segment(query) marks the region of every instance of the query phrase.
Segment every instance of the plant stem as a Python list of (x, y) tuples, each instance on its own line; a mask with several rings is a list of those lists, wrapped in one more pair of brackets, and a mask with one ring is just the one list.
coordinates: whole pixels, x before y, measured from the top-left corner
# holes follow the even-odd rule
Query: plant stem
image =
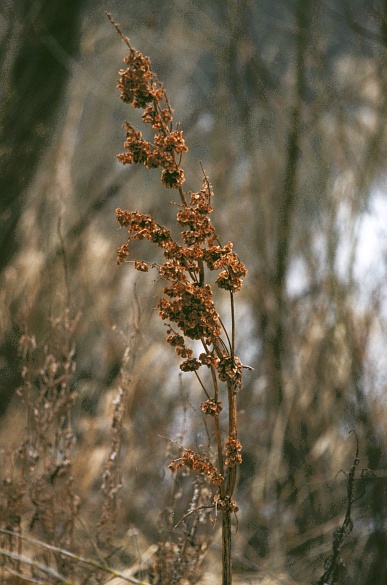
[(231, 585), (232, 583), (231, 551), (231, 511), (228, 507), (222, 511), (222, 565), (223, 569), (222, 578), (222, 585)]

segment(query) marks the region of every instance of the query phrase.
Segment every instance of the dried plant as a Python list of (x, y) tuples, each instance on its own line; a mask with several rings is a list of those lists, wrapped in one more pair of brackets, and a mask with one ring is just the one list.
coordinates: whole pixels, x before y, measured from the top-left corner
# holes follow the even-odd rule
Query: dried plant
[(0, 496), (0, 583), (103, 583), (107, 574), (114, 574), (131, 583), (141, 583), (137, 579), (128, 577), (109, 567), (103, 557), (108, 556), (112, 549), (112, 536), (116, 529), (118, 506), (118, 494), (121, 487), (120, 451), (126, 399), (125, 388), (125, 368), (128, 357), (125, 353), (121, 379), (122, 384), (113, 403), (112, 429), (106, 462), (102, 471), (100, 492), (102, 496), (100, 519), (95, 524), (96, 543), (90, 538), (95, 558), (87, 558), (81, 554), (87, 547), (82, 532), (83, 522), (79, 513), (83, 503), (77, 492), (80, 468), (74, 465), (76, 438), (73, 429), (74, 407), (78, 395), (74, 390), (75, 355), (74, 334), (80, 317), (71, 318), (67, 309), (62, 317), (52, 318), (50, 333), (43, 341), (38, 340), (26, 327), (19, 344), (23, 367), (22, 371), (23, 383), (17, 391), (25, 408), (26, 429), (21, 444), (0, 451), (2, 458)]
[[(344, 542), (353, 529), (354, 523), (351, 516), (352, 512), (353, 504), (364, 495), (364, 492), (355, 496), (355, 488), (356, 470), (360, 463), (359, 454), (359, 443), (357, 435), (355, 431), (351, 430), (350, 433), (354, 433), (356, 441), (356, 454), (347, 476), (346, 486), (347, 492), (347, 505), (344, 519), (340, 527), (335, 528), (333, 533), (332, 548), (332, 553), (325, 559), (324, 566), (324, 572), (318, 581), (316, 585), (336, 585), (340, 580), (345, 571), (345, 564), (342, 558), (342, 550)], [(371, 471), (367, 469), (363, 469), (361, 473), (361, 479)]]
[[(152, 69), (150, 59), (133, 48), (111, 16), (107, 15), (130, 51), (125, 58), (126, 68), (121, 70), (118, 87), (123, 101), (143, 111), (142, 122), (152, 128), (152, 141), (145, 140), (142, 133), (126, 121), (125, 153), (118, 155), (118, 160), (124, 164), (140, 164), (149, 169), (161, 169), (161, 181), (165, 187), (177, 191), (179, 198), (176, 220), (181, 230), (181, 243), (174, 238), (170, 229), (160, 224), (148, 214), (117, 209), (116, 214), (119, 225), (128, 229), (128, 239), (118, 250), (118, 264), (131, 263), (142, 273), (153, 267), (167, 284), (163, 289), (163, 295), (158, 301), (159, 315), (166, 325), (167, 341), (181, 358), (180, 369), (184, 372), (193, 372), (205, 397), (201, 405), (202, 412), (212, 418), (217, 446), (217, 460), (215, 465), (209, 456), (184, 448), (180, 457), (174, 459), (169, 466), (172, 472), (185, 467), (207, 477), (215, 492), (211, 504), (222, 514), (222, 541), (223, 585), (232, 583), (231, 554), (231, 516), (239, 510), (233, 496), (238, 465), (242, 462), (242, 446), (238, 439), (237, 408), (237, 396), (242, 384), (242, 363), (235, 354), (235, 329), (234, 295), (241, 289), (247, 270), (234, 251), (232, 242), (222, 245), (211, 219), (213, 190), (203, 168), (203, 183), (199, 192), (184, 191), (185, 175), (181, 159), (188, 149), (178, 124), (174, 124), (173, 112), (165, 90)], [(207, 282), (207, 271), (219, 271), (215, 284), (230, 294), (231, 332), (226, 331), (214, 302), (212, 285)], [(136, 240), (148, 240), (161, 248), (164, 258), (162, 263), (130, 260), (130, 244)], [(228, 432), (225, 440), (221, 428), (223, 401), (222, 382), (226, 388), (225, 392), (228, 411)], [(203, 350), (197, 356), (188, 344), (199, 341)], [(210, 374), (208, 384), (199, 373), (200, 368), (207, 368)]]
[[(165, 507), (160, 516), (160, 537), (154, 557), (154, 561), (149, 568), (148, 573), (152, 584), (165, 585), (172, 583), (185, 583), (194, 584), (198, 582), (202, 576), (201, 571), (201, 565), (213, 537), (209, 533), (209, 520), (213, 508), (212, 501), (213, 496), (206, 480), (203, 476), (198, 476), (195, 482), (188, 511), (176, 525), (175, 513), (178, 508), (178, 500), (182, 497), (183, 483), (177, 477), (173, 484), (173, 488), (169, 505)], [(184, 471), (188, 475), (189, 471)]]
[[(283, 583), (288, 569), (296, 580), (321, 577), (320, 583), (372, 583), (385, 580), (385, 431), (382, 392), (384, 386), (375, 349), (383, 323), (383, 276), (357, 284), (355, 256), (362, 246), (361, 225), (373, 206), (375, 184), (383, 171), (385, 104), (384, 54), (348, 35), (342, 45), (343, 18), (321, 44), (314, 31), (325, 29), (329, 14), (300, 0), (286, 14), (287, 25), (280, 34), (277, 17), (270, 28), (260, 24), (255, 3), (229, 3), (220, 10), (205, 2), (201, 13), (185, 4), (168, 19), (148, 20), (149, 2), (135, 7), (140, 37), (168, 43), (172, 26), (181, 31), (161, 57), (170, 66), (187, 42), (186, 27), (196, 18), (192, 48), (172, 70), (178, 92), (189, 67), (190, 75), (179, 101), (196, 96), (184, 109), (193, 139), (206, 131), (216, 156), (216, 185), (225, 200), (231, 191), (242, 233), (238, 247), (253, 269), (255, 283), (244, 299), (244, 322), (235, 322), (233, 302), (246, 271), (230, 245), (213, 227), (212, 190), (206, 172), (194, 193), (187, 191), (186, 124), (182, 133), (164, 89), (154, 74), (149, 60), (127, 43), (129, 54), (119, 80), (123, 99), (143, 115), (144, 124), (126, 123), (126, 149), (119, 157), (126, 171), (105, 164), (115, 127), (104, 114), (98, 131), (105, 144), (88, 138), (96, 130), (84, 112), (98, 112), (108, 103), (98, 91), (85, 91), (97, 70), (100, 90), (113, 68), (94, 63), (96, 54), (110, 59), (111, 42), (90, 25), (90, 14), (85, 10), (81, 67), (73, 67), (65, 115), (29, 192), (20, 232), (20, 250), (3, 275), (0, 305), (3, 345), (0, 358), (4, 391), (0, 392), (1, 435), (0, 464), (0, 583), (105, 583), (122, 585), (122, 581), (190, 585), (210, 579), (218, 569), (211, 566), (204, 580), (202, 560), (212, 541), (220, 536), (222, 521), (225, 564), (230, 563), (230, 522), (237, 523), (234, 483), (242, 454), (239, 435), (243, 426), (243, 461), (236, 498), (243, 501), (243, 530), (233, 545), (234, 572), (254, 571), (254, 581), (262, 581), (265, 568), (272, 568)], [(168, 455), (162, 460), (161, 427), (181, 421), (180, 402), (170, 388), (170, 371), (159, 351), (159, 340), (143, 322), (131, 323), (123, 345), (109, 334), (112, 321), (122, 327), (123, 308), (131, 294), (120, 294), (137, 275), (143, 309), (149, 313), (149, 276), (104, 262), (109, 251), (106, 222), (95, 221), (119, 193), (129, 174), (138, 200), (147, 199), (148, 178), (160, 175), (167, 195), (176, 195), (177, 227), (146, 207), (117, 213), (130, 238), (119, 248), (119, 264), (132, 262), (139, 272), (155, 272), (161, 289), (158, 310), (166, 324), (167, 340), (179, 356), (184, 419), (192, 408), (205, 428), (206, 441), (191, 442), (197, 423), (184, 423), (181, 435), (168, 440)], [(348, 452), (341, 435), (345, 427), (356, 427), (371, 473), (363, 470), (357, 453), (343, 491), (329, 480)], [(68, 308), (84, 302), (81, 325), (75, 333), (68, 312), (48, 328), (43, 315), (65, 288)], [(258, 370), (240, 389), (243, 367), (236, 356), (236, 330)], [(352, 252), (346, 276), (337, 265), (348, 235)], [(20, 363), (15, 361), (21, 314), (28, 305), (28, 326), (21, 337)], [(156, 243), (154, 256), (138, 254), (142, 239)], [(17, 18), (13, 47), (29, 38)], [(292, 289), (299, 260), (305, 271), (297, 293)], [(226, 332), (219, 314), (230, 300), (230, 314)], [(23, 91), (9, 102), (16, 113), (23, 107)], [(372, 30), (382, 32), (384, 20), (371, 18)], [(367, 285), (368, 306), (356, 303)], [(11, 141), (20, 152), (19, 135), (10, 133)], [(160, 468), (165, 464), (165, 482), (160, 490)], [(290, 48), (284, 56), (277, 48), (285, 43)], [(201, 99), (216, 90), (210, 104)], [(221, 207), (223, 223), (231, 211)], [(198, 79), (205, 90), (195, 95)], [(20, 384), (19, 396), (7, 401)], [(125, 346), (124, 368), (118, 373)], [(22, 280), (24, 266), (32, 269)]]
[[(73, 462), (73, 449), (75, 441), (72, 425), (72, 411), (76, 395), (72, 390), (71, 383), (75, 368), (75, 346), (71, 340), (79, 318), (71, 319), (67, 310), (63, 318), (51, 319), (51, 332), (49, 338), (40, 342), (26, 329), (20, 340), (20, 351), (24, 365), (22, 373), (23, 383), (18, 392), (26, 408), (27, 427), (26, 438), (16, 451), (6, 457), (7, 463), (4, 470), (2, 496), (0, 506), (0, 527), (11, 532), (14, 536), (9, 535), (2, 543), (9, 552), (21, 555), (21, 537), (25, 531), (38, 535), (40, 539), (67, 550), (75, 550), (75, 521), (78, 513), (79, 499), (74, 487)], [(56, 552), (52, 555), (59, 573), (73, 574), (72, 567), (62, 555)], [(13, 569), (20, 573), (20, 560), (15, 557), (13, 561)], [(41, 559), (46, 564), (51, 563), (45, 551)]]
[(116, 397), (113, 402), (114, 409), (112, 423), (112, 437), (109, 454), (104, 468), (102, 479), (101, 491), (103, 495), (103, 502), (102, 511), (97, 531), (98, 541), (110, 546), (112, 541), (113, 535), (117, 522), (118, 508), (119, 504), (118, 497), (119, 492), (122, 487), (122, 477), (120, 461), (120, 451), (122, 440), (122, 428), (125, 414), (126, 398), (125, 389), (120, 387)]

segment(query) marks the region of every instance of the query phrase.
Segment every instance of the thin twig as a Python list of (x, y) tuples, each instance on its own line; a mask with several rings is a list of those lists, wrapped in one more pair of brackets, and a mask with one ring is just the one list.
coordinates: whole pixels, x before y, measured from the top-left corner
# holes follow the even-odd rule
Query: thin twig
[[(113, 577), (119, 577), (130, 583), (137, 585), (150, 585), (149, 583), (130, 577), (110, 567), (104, 565), (98, 562), (70, 552), (60, 548), (30, 537), (20, 535), (14, 532), (4, 529), (0, 529), (1, 533), (9, 534), (31, 543), (36, 544), (44, 548), (60, 554), (82, 563), (92, 566), (104, 572), (109, 574)], [(0, 549), (0, 554), (26, 563), (35, 566), (60, 580), (65, 583), (69, 583), (67, 579), (58, 573), (53, 569), (21, 555), (16, 554), (1, 548)]]
[(198, 375), (196, 371), (194, 373), (200, 384), (208, 399), (210, 399), (210, 396), (207, 391), (202, 381), (201, 380), (200, 376)]
[(231, 357), (234, 358), (235, 340), (235, 315), (234, 300), (234, 296), (232, 291), (230, 291), (230, 297), (231, 311), (232, 329), (231, 333), (232, 337), (231, 346)]
[(173, 529), (175, 530), (185, 519), (194, 513), (200, 510), (205, 509), (215, 508), (215, 504), (211, 504), (209, 505), (203, 505), (193, 509), (188, 512), (180, 519), (178, 523), (174, 525)]
[(117, 32), (121, 38), (125, 43), (132, 52), (134, 50), (130, 44), (129, 40), (122, 32), (118, 23), (115, 22), (112, 17), (111, 13), (110, 13), (106, 11), (105, 14), (108, 18), (111, 23), (115, 28)]

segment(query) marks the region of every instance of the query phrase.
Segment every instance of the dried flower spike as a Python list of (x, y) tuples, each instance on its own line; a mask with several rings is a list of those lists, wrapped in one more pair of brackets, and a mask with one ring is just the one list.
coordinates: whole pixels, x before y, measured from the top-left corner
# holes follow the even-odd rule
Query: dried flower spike
[[(217, 449), (217, 467), (209, 458), (189, 449), (183, 449), (182, 455), (171, 462), (169, 468), (173, 473), (184, 467), (204, 476), (217, 490), (213, 502), (223, 515), (222, 529), (224, 584), (229, 585), (231, 581), (231, 514), (239, 510), (232, 497), (236, 481), (236, 468), (242, 462), (241, 445), (237, 438), (237, 393), (242, 383), (242, 364), (235, 354), (235, 327), (234, 294), (240, 290), (247, 270), (235, 252), (231, 241), (222, 247), (211, 218), (213, 190), (205, 173), (202, 188), (196, 192), (183, 192), (183, 185), (186, 177), (180, 161), (188, 149), (180, 127), (173, 128), (173, 112), (163, 87), (152, 70), (150, 59), (133, 48), (110, 17), (114, 25), (130, 50), (125, 60), (126, 68), (121, 70), (118, 86), (123, 101), (143, 110), (142, 122), (148, 125), (147, 139), (130, 123), (126, 123), (125, 152), (117, 157), (124, 164), (140, 164), (150, 169), (161, 168), (161, 181), (166, 188), (175, 189), (180, 198), (176, 220), (180, 230), (181, 243), (174, 238), (171, 230), (156, 222), (150, 215), (135, 211), (116, 210), (117, 222), (128, 231), (127, 242), (118, 248), (117, 259), (118, 264), (128, 261), (130, 245), (133, 240), (148, 240), (161, 248), (164, 258), (159, 264), (134, 260), (134, 268), (145, 273), (151, 266), (157, 270), (160, 278), (167, 283), (158, 302), (159, 315), (167, 323), (167, 341), (181, 359), (180, 368), (183, 372), (193, 372), (207, 398), (201, 405), (202, 411), (213, 418)], [(206, 271), (219, 271), (216, 281), (218, 287), (230, 292), (231, 336), (225, 330), (215, 305), (212, 287), (206, 281)], [(222, 412), (222, 404), (219, 394), (224, 389), (228, 404), (228, 438), (224, 445), (219, 418)], [(206, 366), (212, 385), (210, 393), (198, 374), (202, 366)], [(191, 340), (202, 344), (202, 351), (197, 358), (187, 343)], [(174, 323), (179, 331), (172, 328)]]

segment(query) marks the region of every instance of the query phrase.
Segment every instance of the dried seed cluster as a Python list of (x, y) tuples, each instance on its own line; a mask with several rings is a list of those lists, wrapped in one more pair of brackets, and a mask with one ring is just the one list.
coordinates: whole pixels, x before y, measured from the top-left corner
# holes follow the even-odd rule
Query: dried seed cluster
[(229, 436), (226, 443), (226, 463), (229, 467), (233, 467), (237, 465), (242, 463), (242, 456), (240, 452), (242, 451), (242, 446), (240, 442), (236, 438)]
[(222, 403), (223, 402), (219, 401), (218, 402), (213, 399), (210, 399), (205, 402), (201, 403), (201, 408), (204, 413), (212, 416), (219, 415), (222, 409)]
[(220, 494), (216, 494), (214, 497), (214, 502), (217, 508), (221, 510), (222, 511), (229, 511), (233, 513), (235, 513), (239, 511), (239, 509), (235, 500), (233, 500), (228, 496), (224, 496), (223, 498)]
[(186, 467), (199, 473), (209, 476), (210, 483), (217, 485), (221, 484), (223, 482), (224, 478), (218, 471), (214, 465), (210, 462), (208, 458), (203, 456), (198, 453), (191, 450), (184, 450), (182, 457), (174, 459), (169, 466), (169, 469), (173, 472), (177, 471), (179, 468)]
[[(213, 192), (206, 178), (200, 193), (191, 193), (191, 201), (194, 207), (185, 205), (177, 214), (177, 222), (187, 228), (181, 233), (186, 245), (182, 245), (172, 238), (171, 231), (153, 220), (150, 215), (117, 209), (116, 213), (119, 224), (128, 229), (128, 241), (117, 250), (117, 263), (128, 261), (130, 241), (147, 239), (163, 249), (165, 261), (160, 265), (152, 264), (158, 271), (161, 278), (171, 283), (163, 289), (164, 295), (158, 302), (159, 314), (163, 320), (175, 323), (186, 337), (195, 340), (207, 340), (207, 345), (217, 346), (216, 341), (221, 336), (221, 325), (218, 313), (214, 305), (212, 287), (203, 282), (204, 265), (210, 270), (222, 270), (216, 282), (220, 288), (225, 288), (233, 292), (240, 290), (246, 270), (243, 264), (232, 250), (231, 242), (224, 247), (213, 244), (217, 238), (212, 225), (207, 215), (212, 208), (209, 204)], [(242, 365), (238, 358), (225, 351), (219, 353), (209, 352), (200, 355), (198, 359), (192, 357), (192, 352), (185, 347), (184, 337), (173, 335), (166, 338), (181, 357), (189, 358), (181, 364), (182, 371), (197, 371), (201, 365), (217, 368), (220, 381), (231, 381), (237, 390), (241, 386), (242, 372)], [(134, 267), (140, 271), (147, 272), (150, 264), (135, 260)]]
[[(120, 79), (117, 87), (121, 92), (121, 99), (137, 108), (145, 109), (142, 118), (143, 123), (150, 124), (154, 132), (153, 142), (144, 140), (141, 132), (135, 129), (132, 124), (126, 122), (126, 140), (124, 144), (126, 152), (117, 156), (123, 164), (143, 164), (148, 168), (162, 168), (162, 182), (168, 188), (180, 189), (185, 179), (184, 173), (175, 160), (175, 155), (181, 155), (188, 150), (180, 130), (172, 130), (173, 112), (166, 99), (165, 91), (152, 70), (149, 58), (143, 55), (138, 51), (131, 49), (128, 56), (124, 60), (128, 67), (119, 71)], [(162, 101), (166, 102), (166, 108), (160, 105)]]
[[(130, 245), (133, 240), (148, 240), (161, 248), (164, 258), (161, 264), (133, 260), (134, 268), (145, 273), (151, 267), (157, 270), (160, 278), (167, 283), (158, 302), (159, 315), (167, 324), (167, 341), (182, 360), (179, 367), (182, 371), (195, 373), (208, 399), (201, 404), (202, 412), (214, 418), (218, 457), (218, 467), (214, 466), (209, 459), (191, 450), (181, 448), (181, 456), (173, 460), (169, 466), (172, 472), (184, 467), (191, 469), (209, 478), (209, 482), (220, 487), (214, 504), (227, 514), (237, 511), (236, 503), (231, 498), (236, 478), (236, 466), (242, 462), (242, 447), (237, 438), (236, 411), (236, 395), (242, 384), (242, 364), (234, 352), (234, 318), (232, 309), (232, 335), (224, 341), (221, 336), (223, 327), (214, 303), (212, 287), (205, 282), (206, 271), (217, 271), (216, 285), (230, 293), (231, 304), (233, 308), (233, 294), (241, 290), (247, 270), (234, 251), (231, 241), (222, 247), (211, 219), (213, 190), (205, 173), (201, 189), (196, 192), (183, 192), (184, 172), (181, 166), (182, 157), (188, 150), (181, 130), (173, 127), (173, 112), (164, 89), (151, 68), (150, 60), (131, 47), (126, 38), (130, 53), (125, 59), (127, 67), (120, 71), (119, 89), (123, 101), (143, 110), (142, 121), (152, 127), (152, 140), (145, 140), (142, 133), (130, 123), (126, 123), (125, 153), (117, 155), (122, 164), (141, 164), (150, 169), (162, 168), (161, 181), (166, 187), (178, 190), (181, 202), (178, 206), (176, 220), (181, 229), (181, 241), (177, 241), (168, 228), (158, 223), (149, 215), (134, 211), (116, 210), (117, 222), (128, 231), (127, 241), (117, 250), (117, 264), (129, 262)], [(219, 382), (227, 384), (229, 419), (229, 435), (225, 445), (222, 441), (218, 418), (222, 410), (222, 403), (219, 399)], [(208, 392), (197, 373), (203, 365), (210, 369), (213, 392)], [(197, 358), (186, 344), (187, 340), (201, 341), (204, 350)]]

